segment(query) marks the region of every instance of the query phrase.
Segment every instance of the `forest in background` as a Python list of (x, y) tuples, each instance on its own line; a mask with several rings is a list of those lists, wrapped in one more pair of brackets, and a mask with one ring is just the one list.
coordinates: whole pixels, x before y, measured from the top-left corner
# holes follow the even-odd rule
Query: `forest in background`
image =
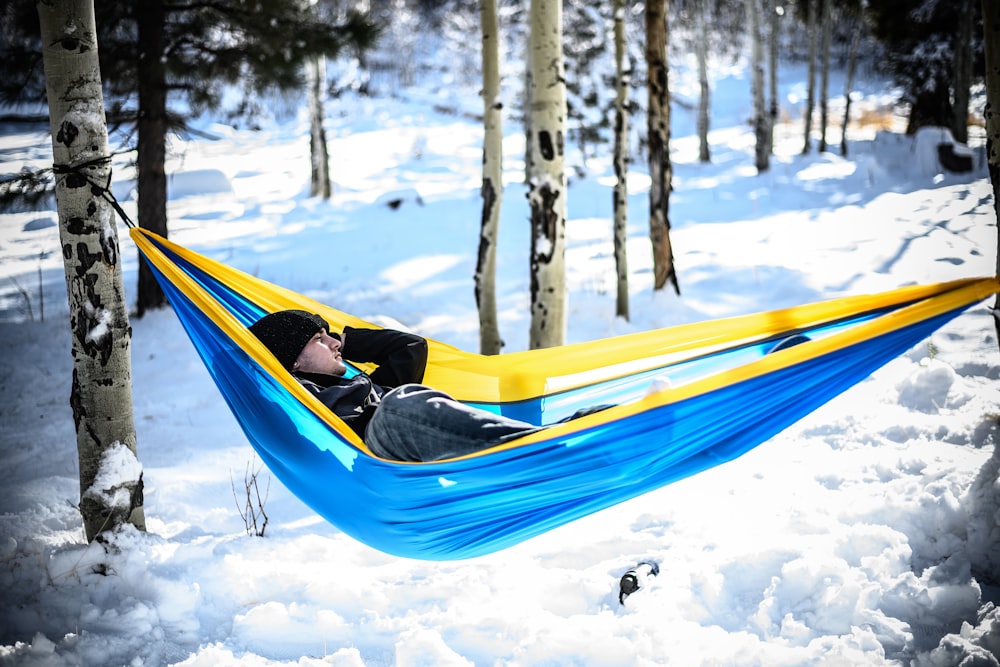
[[(925, 124), (952, 125), (944, 122), (963, 95), (952, 82), (968, 81), (970, 123), (981, 124), (983, 96), (983, 43), (979, 3), (962, 0), (853, 0), (830, 4), (830, 61), (843, 69), (855, 53), (859, 73), (891, 76), (898, 87), (892, 94), (905, 115), (918, 99), (931, 95), (939, 117), (915, 121), (910, 132)], [(417, 92), (441, 98), (441, 110), (456, 102), (437, 86), (481, 81), (479, 2), (466, 0), (320, 0), (319, 22), (333, 30), (357, 30), (362, 18), (375, 30), (364, 34), (359, 45), (336, 41), (318, 44), (333, 54), (327, 61), (326, 94), (333, 100), (348, 91), (383, 96)], [(811, 40), (823, 26), (809, 21), (822, 18), (823, 0), (727, 2), (716, 0), (682, 0), (667, 3), (670, 62), (691, 58), (697, 49), (697, 16), (705, 16), (708, 48), (716, 72), (739, 61), (748, 52), (747, 11), (756, 2), (763, 18), (775, 13), (779, 64), (808, 62)], [(270, 46), (253, 40), (233, 45), (239, 49), (256, 50), (270, 73), (227, 53), (234, 66), (222, 76), (221, 65), (188, 74), (191, 79), (202, 74), (203, 90), (188, 81), (168, 92), (174, 131), (184, 131), (184, 117), (211, 109), (239, 127), (252, 127), (257, 116), (294, 112), (306, 104), (305, 70), (291, 60), (264, 57), (287, 44), (278, 37)], [(611, 3), (598, 0), (566, 0), (563, 10), (570, 139), (582, 148), (580, 160), (610, 144), (610, 115), (614, 98), (614, 63)], [(0, 84), (0, 121), (45, 121), (36, 18), (32, 1), (7, 4), (0, 15), (6, 46), (0, 46), (5, 83)], [(138, 111), (134, 71), (127, 63), (136, 58), (136, 21), (129, 3), (106, 3), (115, 7), (97, 7), (103, 63), (117, 62), (121, 67), (102, 66), (112, 128), (120, 127), (121, 148), (134, 148), (135, 136), (128, 122)], [(505, 116), (517, 122), (522, 119), (529, 3), (525, 0), (498, 0)], [(633, 90), (644, 87), (643, 2), (625, 2), (627, 38)], [(689, 85), (673, 82), (674, 104), (697, 105)], [(220, 6), (243, 4), (248, 14), (269, 14), (272, 2), (257, 0), (253, 3), (216, 3)], [(644, 95), (632, 95), (633, 112), (642, 114)], [(167, 15), (163, 20), (189, 29), (191, 22)], [(967, 79), (954, 76), (956, 68), (972, 65)], [(633, 146), (639, 151), (643, 139), (638, 124)], [(796, 111), (785, 107), (779, 111), (786, 120)], [(830, 97), (843, 97), (845, 90), (830, 90)], [(576, 163), (573, 170), (582, 175), (586, 165)], [(456, 114), (470, 112), (453, 105)]]
[[(448, 99), (447, 86), (466, 83), (477, 59), (468, 50), (478, 5), (457, 1), (429, 7), (427, 3), (318, 3), (308, 9), (271, 0), (177, 6), (158, 1), (133, 5), (76, 3), (38, 4), (45, 77), (38, 76), (40, 59), (28, 2), (8, 7), (4, 15), (6, 82), (2, 100), (19, 108), (39, 105), (43, 89), (52, 105), (51, 116), (57, 186), (78, 199), (76, 210), (59, 201), (67, 279), (79, 352), (101, 366), (81, 373), (74, 389), (76, 417), (88, 414), (90, 402), (116, 413), (128, 412), (123, 394), (112, 400), (86, 394), (98, 386), (128, 387), (128, 330), (119, 272), (106, 284), (96, 275), (79, 282), (101, 256), (112, 269), (115, 239), (97, 238), (102, 225), (73, 223), (95, 217), (94, 195), (108, 200), (112, 154), (136, 149), (138, 225), (164, 236), (168, 234), (166, 158), (170, 133), (191, 131), (190, 120), (203, 113), (223, 113), (234, 122), (255, 124), (268, 108), (283, 113), (303, 106), (296, 94), (306, 88), (312, 116), (313, 191), (329, 198), (330, 186), (316, 187), (317, 175), (329, 180), (324, 124), (330, 107), (345, 90), (391, 98), (432, 78), (444, 83), (420, 93)], [(908, 114), (907, 133), (931, 124), (951, 128), (960, 142), (967, 138), (970, 95), (980, 49), (974, 36), (974, 2), (956, 13), (954, 4), (930, 1), (917, 4), (884, 0), (845, 5), (837, 13), (829, 0), (780, 5), (774, 0), (749, 0), (741, 6), (724, 3), (617, 3), (614, 17), (602, 3), (528, 2), (530, 21), (525, 21), (523, 3), (499, 4), (497, 26), (482, 26), (483, 42), (494, 29), (505, 48), (497, 60), (515, 73), (500, 72), (499, 81), (515, 84), (492, 105), (516, 110), (508, 116), (526, 124), (526, 181), (531, 185), (531, 348), (564, 344), (566, 295), (564, 259), (567, 171), (584, 177), (587, 160), (622, 142), (622, 136), (610, 137), (608, 89), (618, 87), (614, 126), (622, 128), (622, 88), (646, 81), (648, 108), (642, 109), (641, 94), (628, 94), (629, 116), (647, 115), (646, 135), (638, 122), (625, 154), (647, 153), (651, 185), (649, 220), (657, 291), (669, 280), (680, 295), (669, 236), (671, 86), (668, 63), (693, 46), (699, 62), (699, 133), (704, 147), (710, 122), (708, 59), (713, 68), (750, 51), (757, 170), (767, 171), (774, 125), (783, 110), (775, 89), (781, 57), (797, 53), (804, 34), (809, 68), (803, 152), (811, 151), (813, 110), (820, 110), (818, 150), (827, 150), (828, 73), (837, 43), (848, 42), (847, 110), (856, 61), (877, 62), (892, 71)], [(48, 193), (42, 177), (28, 173), (4, 180), (5, 202), (43, 200)], [(109, 347), (122, 351), (121, 364), (107, 364), (108, 350), (97, 357), (90, 337), (103, 303), (114, 304)], [(136, 315), (167, 302), (148, 267), (141, 261)], [(107, 128), (89, 126), (97, 111), (107, 111), (117, 146), (109, 156)], [(135, 511), (142, 478), (127, 482), (133, 499), (126, 513)], [(496, 245), (487, 231), (485, 206), (480, 255)], [(564, 145), (575, 145), (578, 163), (564, 163)], [(617, 49), (613, 76), (607, 74), (609, 43)], [(861, 49), (866, 35), (876, 36), (875, 47)], [(91, 475), (81, 470), (81, 488), (87, 490)], [(764, 90), (765, 52), (771, 88)], [(543, 47), (552, 29), (556, 48)], [(554, 87), (560, 90), (550, 100), (540, 101)], [(94, 181), (93, 169), (106, 171)]]
[[(264, 116), (290, 114), (321, 99), (317, 118), (337, 113), (336, 98), (348, 92), (375, 96), (420, 95), (435, 99), (437, 109), (480, 115), (482, 110), (463, 109), (447, 88), (483, 80), (479, 4), (468, 0), (318, 0), (307, 10), (279, 0), (226, 1), (203, 5), (172, 4), (157, 0), (143, 3), (98, 3), (96, 20), (112, 150), (136, 154), (140, 226), (167, 236), (165, 159), (170, 135), (197, 132), (190, 121), (205, 113), (238, 127), (256, 127)], [(682, 0), (664, 4), (669, 65), (696, 58), (707, 66), (699, 81), (667, 80), (668, 98), (673, 107), (703, 107), (702, 137), (711, 126), (707, 61), (714, 72), (725, 71), (758, 46), (769, 70), (770, 91), (754, 82), (754, 122), (761, 136), (771, 135), (775, 122), (802, 121), (805, 151), (826, 149), (826, 127), (839, 127), (846, 119), (827, 114), (830, 99), (844, 98), (849, 116), (852, 73), (885, 75), (896, 83), (883, 117), (864, 121), (878, 123), (895, 114), (906, 115), (908, 134), (926, 125), (949, 127), (957, 142), (966, 143), (969, 124), (982, 124), (984, 52), (979, 3), (971, 0), (852, 0), (848, 2), (757, 0), (733, 3), (716, 0)], [(588, 159), (612, 153), (615, 98), (614, 3), (589, 0), (562, 2), (562, 39), (566, 94), (566, 172), (573, 177), (586, 176)], [(44, 85), (34, 2), (16, 2), (1, 9), (0, 94), (5, 120), (45, 120)], [(502, 122), (527, 124), (529, 1), (498, 0)], [(625, 31), (629, 126), (626, 148), (632, 162), (641, 160), (647, 148), (644, 2), (621, 2)], [(0, 202), (6, 208), (50, 202), (50, 180), (37, 174), (5, 175)], [(774, 98), (775, 82), (783, 65), (812, 62), (808, 98), (797, 105)], [(165, 302), (156, 282), (146, 270), (140, 272), (137, 314)], [(320, 126), (313, 141), (314, 179), (329, 173), (329, 158)], [(848, 69), (847, 90), (828, 90), (826, 69), (830, 65)], [(767, 169), (770, 141), (759, 138), (757, 169)], [(330, 184), (317, 181), (312, 189), (329, 197)]]

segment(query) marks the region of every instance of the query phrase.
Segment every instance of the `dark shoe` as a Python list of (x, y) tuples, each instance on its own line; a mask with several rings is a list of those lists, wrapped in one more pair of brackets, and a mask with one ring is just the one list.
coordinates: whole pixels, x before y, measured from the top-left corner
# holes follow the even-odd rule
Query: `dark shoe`
[(658, 575), (659, 571), (659, 567), (657, 563), (653, 562), (641, 562), (634, 568), (626, 572), (621, 578), (619, 586), (619, 600), (620, 604), (624, 604), (625, 598), (640, 589), (641, 585), (645, 583), (647, 578)]

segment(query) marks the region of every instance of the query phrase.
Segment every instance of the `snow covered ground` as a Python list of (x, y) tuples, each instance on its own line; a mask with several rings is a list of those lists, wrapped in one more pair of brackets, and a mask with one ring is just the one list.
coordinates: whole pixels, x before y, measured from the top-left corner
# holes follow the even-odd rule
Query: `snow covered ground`
[[(68, 402), (71, 366), (65, 293), (54, 212), (0, 214), (0, 665), (372, 666), (467, 665), (1000, 665), (1000, 447), (998, 441), (1000, 355), (987, 302), (971, 310), (854, 388), (740, 459), (489, 556), (458, 562), (423, 562), (390, 557), (360, 545), (320, 519), (271, 479), (266, 538), (247, 536), (233, 492), (259, 464), (170, 310), (133, 320), (134, 403), (149, 532), (118, 534), (111, 554), (84, 542), (79, 514), (75, 436)], [(610, 166), (599, 160), (569, 190), (569, 339), (576, 341), (925, 282), (994, 274), (997, 239), (992, 197), (979, 146), (973, 175), (942, 174), (929, 142), (853, 126), (850, 154), (800, 155), (802, 82), (794, 71), (783, 73), (783, 116), (771, 171), (758, 176), (753, 168), (747, 82), (740, 72), (716, 76), (711, 164), (698, 164), (693, 117), (679, 104), (673, 121), (672, 235), (683, 296), (653, 294), (646, 224), (646, 180), (641, 162), (632, 165), (630, 216), (631, 323), (614, 319)], [(308, 199), (308, 134), (301, 118), (252, 132), (205, 124), (218, 139), (173, 140), (170, 236), (184, 245), (350, 312), (473, 350), (479, 345), (472, 282), (479, 226), (480, 128), (472, 120), (431, 111), (438, 99), (402, 98), (331, 103), (329, 127), (335, 194), (329, 203)], [(519, 127), (507, 120), (507, 178), (499, 252), (499, 308), (508, 351), (525, 348), (528, 328), (528, 230)], [(0, 128), (0, 153), (6, 173), (52, 161), (46, 133), (24, 126)], [(617, 580), (644, 559), (660, 563), (660, 573), (619, 606)], [(882, 106), (886, 87), (875, 81), (859, 89), (858, 109)], [(123, 234), (126, 288), (135, 289), (136, 252)], [(119, 167), (114, 190), (133, 213), (128, 168)], [(446, 102), (474, 112), (480, 103), (473, 91)]]

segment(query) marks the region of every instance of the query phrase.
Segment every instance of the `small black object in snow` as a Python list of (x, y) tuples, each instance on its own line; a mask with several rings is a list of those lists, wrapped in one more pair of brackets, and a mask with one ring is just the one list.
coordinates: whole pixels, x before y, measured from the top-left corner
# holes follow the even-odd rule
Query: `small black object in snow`
[(659, 572), (659, 566), (654, 562), (641, 562), (635, 567), (626, 572), (621, 578), (619, 586), (619, 603), (624, 605), (624, 600), (630, 595), (640, 589), (642, 585), (648, 577), (656, 576)]

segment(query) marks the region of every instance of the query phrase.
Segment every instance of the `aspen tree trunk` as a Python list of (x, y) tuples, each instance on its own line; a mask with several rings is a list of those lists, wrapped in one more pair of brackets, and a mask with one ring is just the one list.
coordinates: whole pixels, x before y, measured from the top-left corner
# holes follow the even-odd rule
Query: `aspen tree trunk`
[(525, 140), (525, 152), (524, 163), (525, 167), (524, 178), (524, 184), (530, 184), (533, 172), (532, 157), (532, 144), (533, 140), (531, 128), (532, 118), (532, 104), (531, 100), (532, 82), (531, 47), (530, 35), (526, 43), (527, 49), (524, 60), (526, 64), (524, 78), (523, 93), (521, 97), (523, 125)]
[(774, 136), (774, 129), (778, 121), (779, 109), (777, 79), (779, 55), (780, 25), (778, 8), (775, 0), (767, 0), (766, 5), (769, 18), (769, 28), (768, 33), (769, 55), (768, 61), (769, 75), (768, 155), (773, 154)]
[(81, 495), (80, 508), (88, 541), (126, 522), (144, 530), (141, 468), (137, 459), (131, 395), (130, 327), (122, 282), (119, 249), (113, 208), (92, 190), (107, 183), (110, 169), (107, 133), (99, 67), (93, 0), (41, 0), (38, 4), (56, 179), (56, 197), (69, 305), (74, 365), (70, 401), (76, 426)]
[(325, 200), (329, 200), (332, 192), (329, 168), (329, 156), (324, 124), (325, 114), (324, 107), (326, 72), (325, 60), (321, 55), (307, 59), (306, 67), (310, 121), (310, 139), (311, 173), (310, 196), (318, 196)]
[(699, 140), (699, 162), (707, 163), (711, 161), (710, 150), (708, 135), (710, 124), (710, 91), (707, 62), (709, 49), (707, 24), (708, 0), (697, 0), (694, 10), (696, 40), (696, 55), (698, 66), (698, 76), (700, 92), (697, 125)]
[(829, 100), (828, 96), (831, 49), (832, 17), (832, 0), (821, 0), (822, 8), (821, 18), (822, 24), (821, 68), (820, 103), (820, 135), (819, 152), (825, 152), (827, 148), (826, 138), (828, 123), (828, 112)]
[[(165, 10), (163, 0), (144, 0), (136, 14), (139, 56), (137, 74), (139, 113), (137, 121), (137, 208), (139, 225), (164, 237), (168, 235), (167, 222), (167, 178), (165, 170), (167, 124), (166, 81), (163, 61), (165, 52), (164, 21)], [(136, 313), (139, 318), (148, 310), (164, 307), (167, 303), (166, 297), (145, 258), (140, 257), (136, 305)]]
[(953, 104), (954, 119), (952, 125), (952, 132), (955, 139), (962, 143), (968, 143), (968, 122), (970, 99), (970, 90), (972, 86), (973, 70), (972, 42), (973, 38), (973, 0), (961, 0), (956, 8), (959, 19), (955, 43), (954, 63)]
[(852, 101), (851, 96), (856, 69), (857, 59), (857, 52), (860, 44), (864, 23), (862, 17), (857, 17), (855, 24), (855, 28), (853, 32), (849, 49), (845, 86), (845, 101), (842, 128), (841, 151), (843, 156), (847, 156), (848, 152), (848, 146), (847, 133), (850, 119), (851, 105)]
[(764, 52), (763, 37), (761, 33), (760, 0), (747, 0), (746, 5), (748, 17), (748, 26), (751, 48), (751, 88), (753, 115), (753, 124), (756, 142), (755, 157), (755, 165), (759, 173), (769, 170), (770, 146), (770, 132), (765, 97), (764, 72)]
[(531, 349), (563, 345), (565, 341), (566, 321), (565, 259), (566, 183), (564, 164), (564, 145), (566, 118), (566, 91), (562, 50), (562, 9), (560, 0), (530, 0), (531, 107), (531, 178), (528, 195), (531, 221), (531, 321), (529, 344)]
[[(988, 169), (992, 186), (994, 207), (997, 220), (1000, 221), (1000, 4), (994, 0), (982, 0), (983, 27), (984, 31), (985, 78), (987, 97), (984, 113), (986, 128), (986, 144)], [(1000, 294), (998, 294), (994, 307), (995, 329), (1000, 344)], [(998, 249), (995, 275), (1000, 279), (1000, 225), (998, 225)]]
[(652, 245), (654, 280), (654, 290), (662, 289), (668, 281), (672, 283), (676, 293), (680, 294), (670, 238), (669, 201), (672, 177), (672, 167), (669, 153), (670, 131), (670, 104), (667, 45), (666, 0), (649, 0), (646, 4), (645, 20), (648, 100), (647, 122), (648, 142), (648, 165), (651, 181), (649, 211), (650, 241)]
[(628, 135), (628, 93), (631, 77), (631, 70), (626, 48), (624, 0), (614, 0), (613, 10), (616, 74), (616, 87), (613, 161), (616, 178), (613, 194), (613, 234), (616, 271), (616, 316), (621, 317), (628, 321), (630, 317), (627, 252), (627, 217)]
[(482, 45), (484, 132), (483, 163), (481, 194), (483, 201), (478, 257), (475, 275), (475, 295), (480, 325), (480, 354), (499, 354), (503, 345), (499, 330), (496, 297), (496, 244), (503, 190), (502, 175), (502, 104), (500, 96), (499, 53), (499, 26), (495, 0), (481, 0), (480, 7)]
[(807, 20), (807, 32), (809, 40), (807, 103), (804, 113), (804, 145), (802, 153), (807, 155), (811, 150), (811, 141), (812, 119), (816, 95), (815, 86), (816, 74), (815, 69), (817, 45), (817, 20), (819, 0), (809, 0), (807, 6), (808, 15)]

